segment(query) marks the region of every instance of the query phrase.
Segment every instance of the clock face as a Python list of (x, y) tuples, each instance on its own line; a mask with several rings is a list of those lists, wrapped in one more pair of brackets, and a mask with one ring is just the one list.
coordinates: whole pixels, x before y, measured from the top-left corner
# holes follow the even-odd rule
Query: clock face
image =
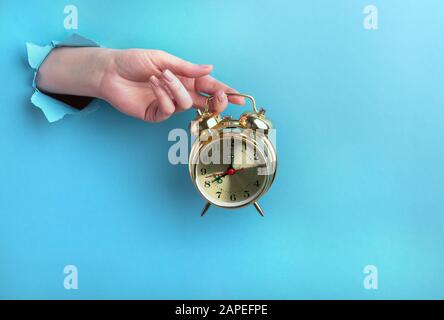
[(260, 195), (266, 184), (268, 176), (265, 174), (267, 165), (266, 154), (263, 149), (259, 148), (250, 140), (238, 135), (234, 135), (210, 142), (201, 149), (199, 162), (195, 168), (196, 183), (198, 188), (206, 199), (217, 205), (225, 207), (238, 207), (254, 201)]

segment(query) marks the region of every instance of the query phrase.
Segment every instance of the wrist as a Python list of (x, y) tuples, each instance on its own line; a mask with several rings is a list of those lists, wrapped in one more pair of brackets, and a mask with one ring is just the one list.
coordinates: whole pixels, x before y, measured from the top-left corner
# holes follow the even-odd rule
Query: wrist
[(103, 98), (102, 86), (102, 82), (105, 75), (110, 69), (113, 59), (113, 50), (109, 49), (93, 47), (63, 47), (54, 49), (49, 55), (39, 69), (36, 81), (38, 89), (51, 93), (94, 97), (99, 98)]

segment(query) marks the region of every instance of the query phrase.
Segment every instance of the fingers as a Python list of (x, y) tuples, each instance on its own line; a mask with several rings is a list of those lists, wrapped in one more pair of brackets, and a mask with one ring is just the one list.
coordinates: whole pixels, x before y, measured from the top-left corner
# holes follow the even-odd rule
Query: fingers
[(187, 77), (195, 78), (202, 77), (211, 73), (212, 69), (212, 65), (200, 65), (189, 62), (163, 51), (154, 50), (149, 53), (157, 66), (162, 70), (168, 69), (172, 71), (174, 74)]
[(162, 86), (158, 78), (155, 75), (151, 76), (149, 81), (157, 99), (157, 104), (153, 106), (149, 106), (146, 110), (144, 120), (149, 121), (157, 122), (162, 121), (168, 118), (173, 114), (175, 110), (175, 106), (168, 93)]
[(193, 91), (191, 91), (189, 92), (192, 98), (194, 107), (196, 107), (200, 109), (204, 109), (206, 105), (206, 103), (207, 97), (198, 93), (199, 92)]
[[(215, 94), (213, 96), (209, 103), (209, 109), (213, 112), (221, 113), (227, 107), (229, 100), (227, 94), (220, 90)], [(207, 100), (207, 96), (204, 96), (195, 92), (191, 92), (191, 96), (194, 102), (194, 106), (198, 108), (202, 109), (206, 107)]]
[(219, 113), (220, 113), (227, 107), (228, 103), (227, 95), (222, 91), (218, 91), (214, 96), (212, 100), (211, 101), (211, 107), (212, 111)]
[(170, 117), (174, 112), (178, 112), (186, 110), (192, 107), (193, 103), (193, 100), (188, 92), (182, 83), (172, 72), (167, 69), (161, 75), (161, 81), (154, 75), (150, 77), (149, 81), (157, 100), (154, 104), (149, 106), (145, 111), (144, 120), (147, 121), (151, 121), (155, 122), (162, 121)]
[[(222, 91), (226, 93), (237, 93), (236, 90), (221, 82), (208, 75), (203, 77), (196, 79), (196, 90), (205, 93), (212, 95), (215, 95), (217, 92)], [(228, 102), (236, 104), (243, 105), (245, 102), (243, 97), (235, 96), (228, 96)]]
[(162, 74), (162, 78), (169, 90), (169, 93), (174, 97), (176, 107), (176, 111), (184, 111), (192, 107), (193, 101), (190, 95), (184, 86), (181, 82), (171, 71), (167, 69)]

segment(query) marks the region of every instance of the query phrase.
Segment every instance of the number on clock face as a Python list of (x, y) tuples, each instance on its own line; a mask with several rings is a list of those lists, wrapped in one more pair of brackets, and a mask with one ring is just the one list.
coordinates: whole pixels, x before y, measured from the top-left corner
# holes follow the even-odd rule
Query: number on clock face
[(223, 141), (217, 140), (206, 145), (200, 152), (214, 155), (217, 142), (221, 147), (215, 152), (220, 156), (219, 161), (211, 161), (207, 164), (201, 162), (196, 165), (196, 182), (199, 189), (204, 196), (209, 200), (218, 205), (236, 207), (251, 202), (261, 191), (266, 181), (266, 176), (260, 174), (260, 168), (266, 167), (266, 160), (264, 156), (264, 152), (260, 150), (251, 141), (239, 136), (232, 136), (227, 138), (230, 141)]

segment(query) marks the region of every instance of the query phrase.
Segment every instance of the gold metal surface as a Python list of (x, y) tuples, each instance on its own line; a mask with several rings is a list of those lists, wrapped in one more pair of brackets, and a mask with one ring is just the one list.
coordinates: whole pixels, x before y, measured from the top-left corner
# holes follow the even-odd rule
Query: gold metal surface
[[(252, 102), (252, 106), (255, 113), (259, 113), (258, 112), (256, 105), (256, 102), (254, 98), (250, 95), (238, 93), (226, 93), (227, 96), (238, 96), (243, 97), (248, 99)], [(208, 97), (207, 95), (206, 102), (204, 111), (202, 114), (202, 111), (198, 109), (197, 111), (199, 114), (200, 115), (205, 114), (209, 114), (209, 103), (214, 97), (213, 95), (209, 95)]]
[(211, 205), (211, 202), (208, 201), (204, 207), (201, 213), (201, 217), (204, 216), (207, 211)]
[(262, 217), (264, 217), (264, 214), (263, 210), (258, 203), (259, 202), (254, 202), (254, 205), (257, 210)]

